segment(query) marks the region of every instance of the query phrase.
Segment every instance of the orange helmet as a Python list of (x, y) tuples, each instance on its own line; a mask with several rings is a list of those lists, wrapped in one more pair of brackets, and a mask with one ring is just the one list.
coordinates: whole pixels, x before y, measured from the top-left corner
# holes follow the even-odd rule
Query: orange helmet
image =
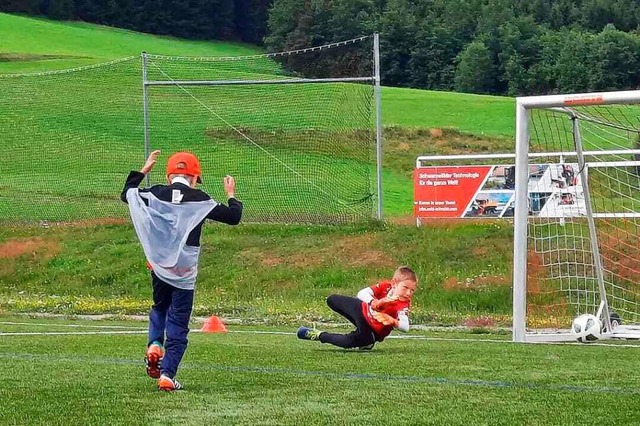
[(196, 176), (198, 183), (202, 183), (200, 163), (198, 159), (194, 154), (187, 152), (177, 152), (170, 157), (167, 161), (166, 173), (167, 177), (172, 174), (181, 174), (185, 175)]

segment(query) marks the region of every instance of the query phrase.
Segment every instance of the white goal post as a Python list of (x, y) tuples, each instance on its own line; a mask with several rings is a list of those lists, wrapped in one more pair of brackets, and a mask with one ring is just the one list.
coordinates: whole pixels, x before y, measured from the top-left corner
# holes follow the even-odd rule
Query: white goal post
[[(590, 313), (599, 316), (604, 328), (603, 337), (640, 338), (640, 108), (640, 91), (610, 92), (524, 97), (517, 98), (516, 114), (515, 193), (513, 281), (513, 340), (517, 342), (573, 340), (570, 330), (572, 318), (579, 314)], [(540, 171), (532, 166), (542, 163), (540, 157), (549, 152), (549, 163), (557, 163), (558, 155), (562, 158), (555, 174), (542, 184)], [(533, 152), (538, 157), (531, 160)]]

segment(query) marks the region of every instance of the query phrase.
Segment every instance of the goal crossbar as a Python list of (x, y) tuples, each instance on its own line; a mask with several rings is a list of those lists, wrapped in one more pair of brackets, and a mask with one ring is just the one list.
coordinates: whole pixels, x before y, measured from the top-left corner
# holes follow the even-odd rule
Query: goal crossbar
[(234, 85), (262, 85), (275, 84), (279, 85), (286, 84), (312, 84), (350, 82), (362, 82), (375, 83), (375, 78), (371, 77), (352, 77), (350, 78), (329, 78), (307, 79), (282, 79), (260, 80), (179, 80), (157, 81), (145, 81), (143, 85), (150, 86), (172, 86), (176, 85), (183, 86), (211, 86)]
[(584, 105), (602, 105), (624, 103), (628, 104), (633, 103), (640, 103), (640, 91), (617, 91), (593, 93), (584, 93), (561, 95), (530, 96), (524, 97), (518, 97), (516, 100), (517, 108), (523, 108), (527, 109), (534, 108), (545, 108), (566, 107)]
[[(438, 155), (418, 156), (416, 160), (416, 166), (420, 167), (423, 161), (436, 161), (445, 160), (449, 161), (458, 160), (473, 160), (496, 159), (515, 159), (517, 154), (503, 153), (501, 154), (466, 154), (444, 155)], [(593, 151), (584, 151), (583, 156), (609, 155), (640, 155), (640, 149), (634, 149), (632, 150), (615, 150)], [(554, 157), (558, 158), (567, 157), (576, 157), (578, 153), (574, 152), (557, 152), (535, 153), (528, 153), (528, 158), (539, 158)], [(591, 164), (608, 164), (608, 162), (599, 162)], [(636, 163), (635, 160), (629, 163)], [(636, 165), (634, 164), (626, 164), (629, 165)]]

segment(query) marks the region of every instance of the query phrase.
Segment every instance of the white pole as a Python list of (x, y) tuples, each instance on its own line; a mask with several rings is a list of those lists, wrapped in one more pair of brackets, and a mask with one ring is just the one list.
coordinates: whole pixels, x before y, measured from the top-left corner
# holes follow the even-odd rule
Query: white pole
[(271, 85), (294, 84), (319, 84), (326, 83), (349, 82), (375, 82), (375, 78), (371, 77), (343, 77), (339, 78), (308, 78), (265, 80), (178, 80), (156, 81), (147, 81), (146, 86), (212, 86), (235, 85)]
[(514, 233), (513, 305), (513, 342), (524, 342), (526, 331), (526, 296), (527, 262), (527, 225), (529, 211), (528, 192), (528, 159), (529, 143), (528, 136), (529, 112), (518, 100), (516, 108), (516, 152)]
[(582, 142), (579, 124), (579, 120), (573, 116), (573, 134), (579, 169), (583, 191), (588, 224), (590, 235), (590, 241), (595, 271), (598, 282), (602, 308), (603, 308), (604, 324), (608, 332), (612, 331), (609, 308), (604, 281), (604, 270), (600, 254), (596, 226), (594, 218), (593, 207), (591, 202), (588, 175), (588, 169), (584, 159)]
[[(150, 152), (149, 137), (149, 116), (148, 109), (147, 76), (147, 53), (143, 51), (142, 54), (142, 77), (143, 95), (144, 137), (145, 160), (149, 156)], [(146, 177), (147, 186), (151, 185), (150, 184), (150, 178), (148, 173)]]
[(383, 220), (382, 201), (382, 128), (381, 97), (380, 74), (379, 41), (379, 34), (374, 32), (374, 85), (376, 125), (376, 152), (377, 174), (377, 220)]
[(620, 103), (640, 103), (640, 90), (634, 90), (630, 91), (602, 92), (572, 94), (552, 95), (521, 97), (517, 101), (527, 108), (534, 108), (568, 107), (584, 105), (602, 105)]

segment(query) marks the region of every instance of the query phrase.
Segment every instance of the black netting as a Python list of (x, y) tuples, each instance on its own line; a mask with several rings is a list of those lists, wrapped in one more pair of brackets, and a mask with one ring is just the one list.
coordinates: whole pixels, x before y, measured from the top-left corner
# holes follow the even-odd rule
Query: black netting
[[(246, 204), (245, 220), (249, 222), (270, 222), (339, 223), (366, 220), (372, 217), (375, 187), (375, 130), (373, 116), (373, 99), (371, 38), (317, 50), (294, 52), (288, 55), (263, 55), (233, 58), (181, 58), (146, 55), (147, 81), (165, 85), (147, 85), (150, 148), (163, 150), (159, 164), (150, 176), (150, 184), (164, 182), (164, 162), (173, 151), (187, 150), (199, 155), (202, 164), (204, 184), (202, 188), (223, 202), (222, 178), (229, 173), (237, 179), (237, 196)], [(142, 72), (142, 58), (132, 58), (113, 63), (76, 70), (16, 76), (0, 76), (0, 125), (5, 147), (0, 186), (0, 217), (10, 221), (70, 221), (101, 218), (126, 218), (126, 207), (118, 198), (128, 171), (140, 169), (145, 157)], [(318, 76), (301, 75), (299, 65), (306, 60), (321, 64), (325, 50), (334, 63), (335, 78), (359, 78), (363, 81), (292, 84), (283, 84), (285, 80)], [(205, 81), (249, 80), (256, 84), (213, 85), (193, 85)], [(290, 57), (295, 57), (297, 70), (287, 68)]]
[(113, 63), (71, 71), (14, 76), (0, 76), (0, 130), (2, 134), (3, 154), (0, 169), (0, 216), (3, 221), (64, 221), (126, 216), (128, 210), (118, 197), (129, 169), (140, 167), (144, 160), (142, 108), (141, 62), (139, 57)]
[[(633, 150), (638, 149), (640, 144), (640, 108), (635, 104), (581, 106), (550, 110), (535, 109), (531, 111), (530, 136), (530, 148), (532, 152), (557, 154), (529, 159), (530, 171), (529, 189), (531, 217), (529, 223), (530, 246), (527, 294), (529, 323), (534, 329), (535, 316), (543, 315), (549, 320), (542, 325), (566, 328), (574, 316), (581, 313), (596, 314), (602, 298), (599, 287), (599, 272), (601, 271), (609, 306), (628, 322), (637, 323), (640, 318), (638, 277), (640, 273), (640, 251), (636, 242), (640, 236), (640, 168), (635, 161), (639, 159)], [(579, 163), (576, 153), (580, 141), (586, 165)], [(592, 212), (595, 233), (591, 234), (587, 217)], [(593, 244), (597, 245), (597, 259)]]

